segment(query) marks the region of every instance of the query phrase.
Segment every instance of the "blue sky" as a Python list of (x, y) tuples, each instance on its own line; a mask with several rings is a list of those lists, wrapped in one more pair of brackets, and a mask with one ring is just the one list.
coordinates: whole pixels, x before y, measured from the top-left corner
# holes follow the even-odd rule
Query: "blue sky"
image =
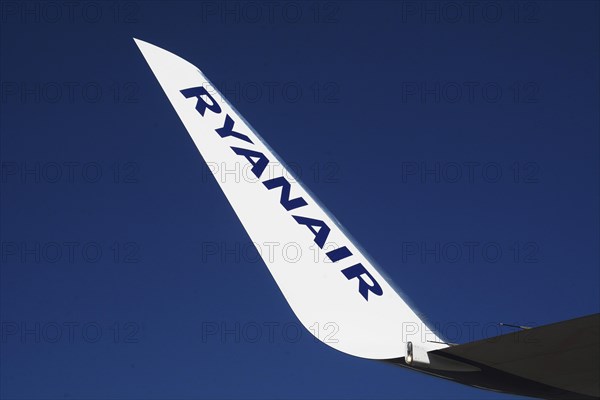
[(447, 340), (462, 343), (499, 334), (498, 321), (536, 326), (599, 312), (598, 116), (598, 2), (487, 2), (471, 7), (457, 2), (190, 2), (3, 2), (0, 9), (1, 143), (0, 396), (13, 399), (98, 398), (140, 399), (247, 398), (506, 399), (510, 396), (477, 390), (376, 362), (349, 357), (317, 342), (300, 326), (213, 178), (133, 41), (134, 36), (172, 51), (198, 66), (374, 258), (393, 282)]

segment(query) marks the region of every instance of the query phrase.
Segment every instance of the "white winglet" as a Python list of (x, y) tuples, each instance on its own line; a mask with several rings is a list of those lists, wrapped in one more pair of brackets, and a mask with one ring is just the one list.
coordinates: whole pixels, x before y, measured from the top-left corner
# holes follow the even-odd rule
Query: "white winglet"
[[(338, 350), (355, 356), (373, 359), (388, 359), (406, 356), (407, 341), (425, 351), (448, 347), (438, 338), (385, 280), (368, 258), (346, 234), (336, 221), (292, 175), (279, 158), (195, 66), (175, 55), (151, 44), (135, 39), (139, 48), (196, 145), (200, 153), (209, 166), (219, 165), (221, 170), (238, 172), (219, 174), (217, 181), (259, 252), (293, 311), (306, 328), (321, 341)], [(279, 251), (267, 252), (264, 246), (269, 243), (275, 243)]]

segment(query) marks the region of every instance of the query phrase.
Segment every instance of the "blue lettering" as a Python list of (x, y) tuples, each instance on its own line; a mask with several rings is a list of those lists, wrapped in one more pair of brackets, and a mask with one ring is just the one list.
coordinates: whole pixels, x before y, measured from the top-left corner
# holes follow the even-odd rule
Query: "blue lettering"
[[(261, 176), (270, 161), (265, 157), (263, 153), (258, 152), (242, 148), (232, 147), (230, 148), (238, 155), (244, 156), (253, 166), (251, 170), (258, 179)], [(259, 159), (255, 163), (254, 159)]]
[[(357, 278), (359, 282), (358, 292), (368, 301), (369, 292), (379, 296), (383, 294), (382, 288), (362, 264), (358, 263), (341, 271), (348, 280)], [(269, 191), (275, 188), (281, 188), (280, 203), (288, 212), (307, 205), (306, 201), (301, 197), (290, 199), (291, 185), (289, 181), (282, 176), (262, 182)], [(196, 109), (203, 117), (207, 109), (217, 114), (222, 112), (221, 108), (212, 96), (208, 93), (204, 87), (200, 86), (186, 89), (180, 91), (185, 98), (197, 97)], [(325, 222), (317, 219), (293, 215), (297, 223), (306, 226), (314, 235), (314, 241), (322, 250), (331, 231)], [(269, 163), (268, 159), (262, 152), (232, 146), (231, 149), (238, 155), (245, 157), (252, 166), (251, 170), (257, 178), (261, 177)], [(226, 115), (223, 127), (214, 130), (223, 138), (233, 137), (249, 143), (254, 144), (248, 136), (233, 130), (235, 124), (232, 118), (227, 114)], [(326, 252), (327, 257), (334, 263), (354, 255), (346, 246), (342, 247)], [(209, 103), (204, 99), (210, 99)], [(367, 277), (370, 283), (363, 277)]]
[[(368, 301), (368, 293), (369, 291), (373, 293), (378, 296), (382, 296), (383, 291), (380, 285), (376, 281), (371, 274), (367, 271), (363, 265), (359, 263), (351, 267), (341, 270), (348, 280), (355, 278), (359, 278), (359, 291), (362, 296)], [(363, 274), (369, 277), (373, 284), (369, 285), (362, 277)]]
[[(299, 224), (306, 225), (311, 231), (315, 236), (314, 242), (322, 249), (324, 245), (330, 232), (330, 228), (323, 221), (304, 217), (298, 216), (292, 216)], [(319, 227), (318, 231), (313, 228), (315, 227)]]
[(270, 190), (277, 187), (282, 188), (280, 199), (280, 204), (282, 204), (287, 211), (288, 211), (307, 205), (306, 201), (301, 197), (290, 200), (290, 190), (291, 184), (283, 177), (279, 177), (263, 182), (263, 184)]
[(224, 126), (222, 128), (216, 129), (216, 132), (223, 138), (227, 137), (232, 136), (245, 141), (253, 144), (250, 138), (245, 135), (238, 132), (233, 131), (234, 122), (230, 116), (226, 115)]
[[(221, 113), (221, 109), (219, 105), (212, 96), (208, 93), (204, 87), (200, 86), (186, 89), (180, 91), (186, 98), (195, 97), (198, 99), (195, 109), (203, 116), (207, 108), (217, 114)], [(206, 96), (211, 100), (211, 104), (206, 103), (206, 101), (200, 96)]]
[(332, 262), (336, 262), (340, 260), (348, 257), (352, 255), (352, 254), (349, 249), (345, 246), (335, 249), (326, 253), (328, 257)]

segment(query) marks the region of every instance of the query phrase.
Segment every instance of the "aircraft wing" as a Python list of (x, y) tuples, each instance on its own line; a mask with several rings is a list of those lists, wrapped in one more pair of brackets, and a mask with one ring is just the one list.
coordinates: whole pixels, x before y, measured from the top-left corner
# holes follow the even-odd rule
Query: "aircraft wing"
[(472, 371), (458, 371), (438, 370), (430, 367), (408, 366), (404, 359), (388, 360), (394, 364), (405, 366), (471, 386), (490, 390), (519, 395), (549, 399), (598, 399), (600, 395), (600, 313), (588, 316), (534, 328), (519, 331), (487, 339), (459, 345), (431, 352), (429, 357), (434, 360), (438, 357), (474, 367)]
[[(553, 399), (598, 398), (599, 314), (458, 346), (449, 346), (430, 330), (422, 319), (384, 277), (383, 272), (338, 222), (299, 181), (280, 158), (211, 84), (201, 71), (185, 60), (156, 46), (136, 39), (135, 41), (204, 160), (211, 165), (221, 165), (225, 171), (244, 171), (215, 176), (219, 185), (293, 311), (305, 327), (321, 341), (338, 350), (355, 356), (386, 361), (472, 386), (509, 393)], [(293, 251), (272, 255), (261, 251), (261, 245), (275, 242)], [(311, 327), (320, 326), (327, 330), (328, 324), (335, 334), (335, 340), (320, 335)], [(268, 168), (276, 164), (282, 168)]]

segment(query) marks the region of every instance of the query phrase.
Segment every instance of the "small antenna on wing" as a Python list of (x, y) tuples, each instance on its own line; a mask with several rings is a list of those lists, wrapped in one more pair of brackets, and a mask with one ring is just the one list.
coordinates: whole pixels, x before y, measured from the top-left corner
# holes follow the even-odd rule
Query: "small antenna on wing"
[(525, 330), (532, 329), (532, 327), (525, 326), (515, 325), (504, 323), (503, 324), (502, 322), (498, 324), (501, 326), (505, 326), (520, 329)]

